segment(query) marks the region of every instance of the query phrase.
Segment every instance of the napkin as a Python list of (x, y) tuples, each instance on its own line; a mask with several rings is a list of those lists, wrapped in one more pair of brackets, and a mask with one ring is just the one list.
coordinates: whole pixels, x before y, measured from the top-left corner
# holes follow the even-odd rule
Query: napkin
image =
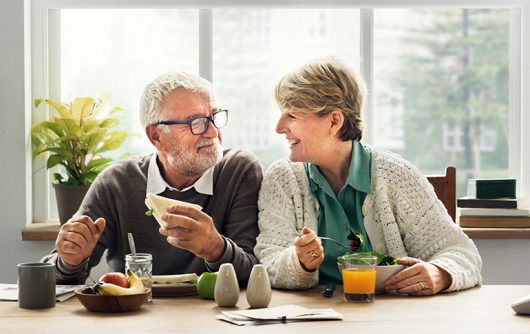
[(343, 315), (330, 308), (324, 309), (310, 309), (295, 305), (284, 305), (280, 306), (267, 308), (231, 311), (224, 311), (216, 318), (239, 326), (246, 325), (257, 325), (284, 322), (302, 321), (323, 320), (343, 320)]

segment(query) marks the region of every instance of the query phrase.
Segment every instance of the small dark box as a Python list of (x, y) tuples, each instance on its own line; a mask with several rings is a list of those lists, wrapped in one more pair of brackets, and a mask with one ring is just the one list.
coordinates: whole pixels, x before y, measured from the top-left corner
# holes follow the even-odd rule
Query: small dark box
[(508, 198), (516, 199), (516, 179), (469, 179), (468, 182), (468, 197), (480, 199)]

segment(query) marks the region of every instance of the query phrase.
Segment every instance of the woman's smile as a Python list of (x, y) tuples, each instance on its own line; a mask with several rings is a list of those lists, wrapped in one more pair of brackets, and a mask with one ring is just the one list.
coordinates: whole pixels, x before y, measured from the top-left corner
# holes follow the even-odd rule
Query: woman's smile
[(291, 147), (291, 148), (301, 142), (301, 140), (297, 139), (291, 139), (287, 138), (287, 140), (289, 144)]

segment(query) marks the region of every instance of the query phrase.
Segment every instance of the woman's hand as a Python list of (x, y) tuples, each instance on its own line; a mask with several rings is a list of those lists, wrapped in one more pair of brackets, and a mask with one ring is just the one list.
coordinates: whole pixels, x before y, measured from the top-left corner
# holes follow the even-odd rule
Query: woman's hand
[(397, 263), (408, 266), (408, 267), (387, 279), (385, 287), (385, 290), (390, 291), (394, 291), (405, 294), (414, 295), (434, 295), (440, 291), (448, 288), (451, 284), (452, 280), (450, 275), (444, 270), (435, 265), (415, 258), (406, 257), (397, 260)]
[(294, 243), (296, 249), (296, 253), (302, 267), (307, 271), (315, 271), (320, 265), (324, 259), (323, 252), (323, 248), (321, 244), (321, 240), (317, 236), (311, 229), (307, 227), (302, 228), (301, 235), (295, 238)]

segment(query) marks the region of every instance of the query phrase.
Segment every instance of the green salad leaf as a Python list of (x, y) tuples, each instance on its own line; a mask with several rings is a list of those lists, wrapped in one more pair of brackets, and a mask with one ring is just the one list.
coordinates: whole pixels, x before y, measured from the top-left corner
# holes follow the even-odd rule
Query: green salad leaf
[(349, 241), (352, 252), (355, 252), (359, 250), (362, 251), (364, 247), (364, 239), (363, 235), (357, 232), (351, 231), (347, 238)]
[[(363, 235), (359, 233), (352, 230), (347, 237), (350, 243), (350, 247), (353, 254), (361, 256), (367, 256), (365, 255), (375, 256), (377, 259), (377, 265), (388, 265), (388, 266), (397, 264), (397, 258), (392, 257), (375, 251), (367, 252), (364, 251), (365, 243)], [(346, 253), (338, 257), (336, 262), (341, 263), (341, 257), (345, 255), (350, 255), (350, 252), (346, 252)]]
[[(386, 255), (375, 251), (370, 251), (372, 252), (366, 252), (354, 253), (354, 255), (364, 256), (368, 255), (377, 257), (377, 265), (388, 265), (388, 266), (397, 264), (397, 258), (389, 256)], [(342, 256), (351, 254), (348, 252), (344, 253), (346, 254), (337, 257), (337, 262), (340, 263), (342, 262)]]
[(151, 217), (149, 216), (153, 216), (154, 209), (153, 211), (153, 209), (149, 209), (149, 210), (145, 212), (145, 215)]

